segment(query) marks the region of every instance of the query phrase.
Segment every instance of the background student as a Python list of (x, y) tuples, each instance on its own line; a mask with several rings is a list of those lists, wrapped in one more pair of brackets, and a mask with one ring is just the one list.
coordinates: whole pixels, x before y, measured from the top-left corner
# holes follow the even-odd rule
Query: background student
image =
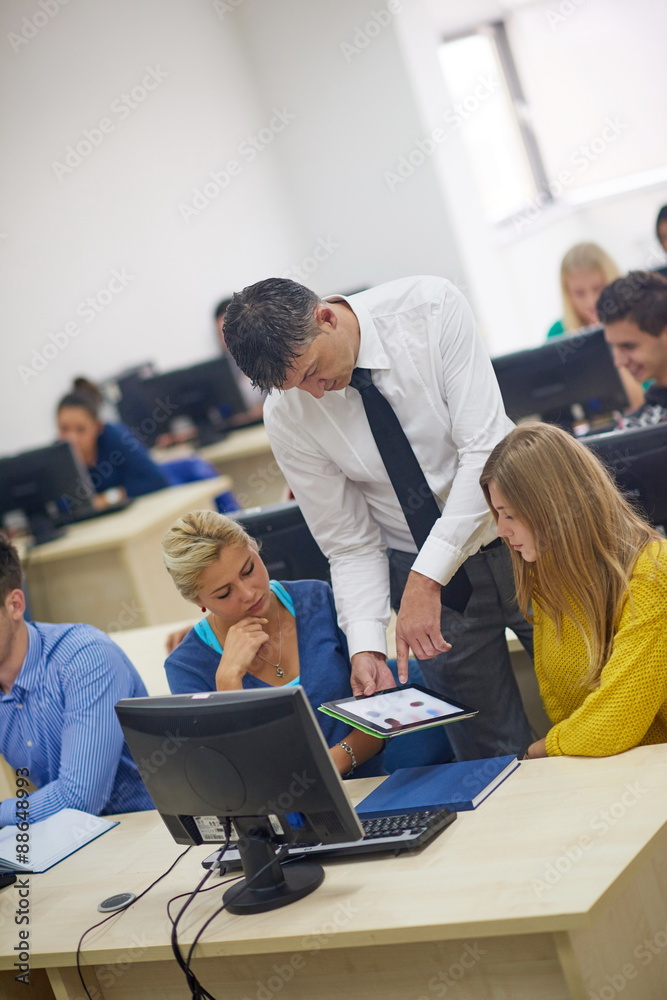
[(636, 381), (651, 381), (646, 391), (644, 404), (620, 421), (619, 428), (626, 429), (657, 424), (667, 420), (667, 278), (652, 272), (631, 272), (627, 277), (619, 278), (603, 289), (597, 304), (598, 313), (605, 330), (605, 337), (611, 349), (615, 364), (621, 372), (629, 372)]
[(76, 379), (74, 391), (61, 398), (57, 408), (57, 423), (59, 439), (70, 441), (81, 461), (88, 467), (96, 494), (103, 494), (110, 489), (119, 489), (129, 497), (136, 497), (162, 489), (169, 485), (167, 475), (150, 457), (146, 448), (124, 424), (104, 423), (100, 418), (100, 405), (102, 397), (97, 387), (83, 379)]
[[(24, 621), (25, 597), (21, 586), (22, 574), (18, 553), (5, 537), (0, 535), (0, 752), (13, 769), (27, 769), (30, 780), (38, 788), (27, 798), (30, 822), (37, 822), (67, 807), (101, 815), (152, 809), (153, 805), (127, 747), (113, 707), (119, 699), (147, 695), (144, 684), (128, 658), (103, 632), (85, 624), (48, 624)], [(7, 798), (0, 805), (0, 826), (15, 824), (17, 803), (25, 809), (26, 799)]]
[[(349, 656), (345, 637), (338, 627), (331, 589), (326, 583), (314, 580), (279, 582), (270, 580), (256, 544), (239, 523), (214, 511), (194, 511), (175, 521), (163, 540), (164, 562), (180, 594), (209, 613), (188, 634), (166, 660), (165, 667), (172, 694), (220, 690), (235, 690), (301, 684), (314, 709), (326, 701), (351, 696)], [(316, 716), (340, 773), (367, 776), (383, 774), (382, 758), (377, 756), (384, 742), (317, 711)]]
[[(563, 308), (563, 318), (556, 321), (548, 331), (547, 338), (576, 330), (599, 322), (596, 305), (603, 288), (620, 276), (620, 270), (609, 255), (596, 243), (586, 242), (574, 245), (564, 256), (561, 265), (560, 278)], [(626, 369), (619, 372), (631, 409), (641, 406), (644, 400), (642, 386)]]
[(519, 605), (525, 617), (534, 616), (534, 663), (544, 705), (553, 725), (546, 737), (529, 745), (526, 757), (567, 755), (602, 756), (616, 754), (636, 746), (667, 742), (667, 542), (632, 509), (616, 488), (601, 462), (583, 445), (554, 425), (529, 423), (518, 427), (496, 446), (487, 460), (480, 482), (500, 532), (511, 551)]

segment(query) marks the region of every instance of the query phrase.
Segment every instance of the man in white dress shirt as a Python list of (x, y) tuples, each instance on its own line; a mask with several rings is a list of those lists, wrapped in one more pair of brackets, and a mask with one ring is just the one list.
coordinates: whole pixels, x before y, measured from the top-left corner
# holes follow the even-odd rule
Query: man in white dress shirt
[[(243, 371), (263, 390), (280, 389), (266, 398), (264, 417), (274, 454), (319, 545), (329, 559), (339, 621), (350, 647), (354, 693), (370, 693), (394, 683), (386, 663), (386, 630), (392, 605), (398, 612), (396, 639), (400, 679), (406, 679), (409, 648), (417, 655), (428, 686), (480, 710), (476, 718), (449, 725), (448, 731), (459, 760), (521, 752), (532, 740), (506, 647), (505, 626), (513, 628), (531, 652), (531, 630), (516, 608), (509, 554), (497, 541), (495, 524), (478, 483), (488, 453), (514, 426), (505, 413), (495, 375), (466, 300), (448, 280), (435, 277), (403, 278), (348, 297), (334, 295), (322, 300), (312, 291), (288, 279), (266, 279), (235, 295), (225, 317), (226, 345)], [(442, 512), (419, 553), (370, 429), (359, 392), (349, 385), (355, 367), (371, 369), (373, 382), (396, 413)], [(473, 590), (464, 614), (441, 607), (440, 591), (463, 563)]]

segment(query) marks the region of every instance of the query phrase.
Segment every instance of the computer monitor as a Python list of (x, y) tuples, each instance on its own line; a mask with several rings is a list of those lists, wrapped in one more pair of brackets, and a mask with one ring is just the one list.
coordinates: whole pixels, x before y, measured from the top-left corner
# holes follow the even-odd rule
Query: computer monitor
[(286, 905), (314, 891), (325, 877), (321, 866), (313, 862), (285, 864), (284, 870), (276, 854), (276, 846), (350, 842), (362, 839), (363, 830), (341, 781), (302, 686), (120, 700), (116, 709), (128, 746), (151, 797), (175, 842), (184, 844), (225, 843), (225, 820), (233, 820), (246, 879), (223, 895), (226, 908), (232, 913), (256, 913)]
[(282, 580), (317, 579), (330, 582), (329, 563), (314, 539), (305, 521), (297, 502), (293, 500), (233, 512), (231, 516), (242, 524), (249, 535), (261, 543), (261, 555), (271, 578)]
[(35, 545), (57, 538), (63, 531), (56, 526), (69, 515), (81, 515), (94, 509), (92, 501), (95, 491), (88, 470), (79, 460), (69, 442), (63, 441), (51, 445), (0, 459), (0, 516), (19, 510), (26, 516)]
[(553, 338), (542, 346), (494, 358), (492, 362), (508, 416), (515, 421), (531, 416), (537, 416), (571, 430), (574, 422), (572, 406), (578, 404), (588, 419), (594, 419), (617, 410), (622, 410), (629, 404), (601, 326)]
[(656, 525), (667, 526), (667, 423), (652, 426), (582, 437), (581, 442), (592, 449), (613, 473), (620, 489), (632, 500), (636, 502), (649, 520)]
[[(168, 417), (167, 424), (179, 417), (187, 417), (194, 423), (201, 446), (216, 441), (225, 436), (230, 417), (247, 411), (247, 407), (237, 383), (229, 357), (222, 355), (214, 359), (189, 367), (153, 376), (141, 381), (141, 391), (150, 413), (160, 408)], [(166, 425), (162, 431), (169, 430)]]
[(168, 429), (167, 417), (162, 410), (155, 412), (147, 404), (142, 388), (143, 381), (155, 375), (155, 366), (151, 361), (126, 369), (105, 381), (102, 386), (104, 392), (116, 409), (120, 420), (131, 429), (137, 438), (148, 447), (152, 447), (159, 435)]

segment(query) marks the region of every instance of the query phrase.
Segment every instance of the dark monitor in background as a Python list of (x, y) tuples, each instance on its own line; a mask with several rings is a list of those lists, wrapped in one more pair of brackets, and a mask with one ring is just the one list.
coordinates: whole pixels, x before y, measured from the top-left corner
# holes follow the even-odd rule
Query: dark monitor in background
[[(308, 894), (321, 884), (325, 872), (314, 862), (289, 863), (282, 869), (275, 847), (361, 840), (363, 831), (301, 686), (276, 688), (122, 700), (115, 706), (126, 740), (151, 797), (177, 844), (225, 843), (225, 820), (233, 820), (246, 878), (223, 895), (227, 909), (234, 913), (252, 913), (279, 908)], [(164, 763), (147, 769), (145, 762), (159, 756)]]
[(249, 535), (261, 543), (261, 555), (271, 578), (281, 580), (316, 579), (330, 582), (329, 563), (310, 532), (296, 500), (283, 502), (234, 512), (230, 515), (242, 524)]
[(65, 441), (0, 459), (0, 517), (19, 510), (25, 516), (36, 545), (57, 538), (63, 532), (57, 526), (67, 515), (82, 516), (94, 510), (92, 501), (95, 491), (87, 469), (78, 460), (70, 443)]
[(222, 355), (214, 359), (186, 368), (152, 376), (142, 380), (140, 388), (146, 405), (150, 413), (159, 412), (165, 416), (164, 423), (156, 433), (165, 433), (176, 419), (186, 417), (194, 424), (200, 446), (224, 438), (230, 417), (246, 412), (247, 408), (228, 358)]
[(147, 447), (152, 447), (160, 434), (167, 430), (167, 420), (162, 418), (162, 414), (154, 414), (147, 404), (142, 388), (143, 381), (155, 375), (155, 366), (151, 361), (128, 369), (103, 382), (102, 388), (105, 394), (116, 408), (120, 420), (131, 429), (137, 438)]
[(542, 346), (494, 358), (492, 362), (497, 377), (508, 416), (515, 421), (531, 416), (536, 416), (571, 430), (576, 418), (572, 406), (580, 407), (584, 417), (590, 421), (624, 409), (629, 404), (625, 392), (600, 326), (553, 338)]
[(652, 426), (583, 437), (580, 441), (593, 450), (614, 474), (618, 487), (632, 500), (637, 503), (647, 518), (655, 525), (667, 526), (667, 423)]

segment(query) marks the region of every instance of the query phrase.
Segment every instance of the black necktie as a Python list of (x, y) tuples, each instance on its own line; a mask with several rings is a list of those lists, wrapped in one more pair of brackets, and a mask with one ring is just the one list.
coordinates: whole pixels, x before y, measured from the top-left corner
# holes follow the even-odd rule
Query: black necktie
[[(419, 463), (395, 412), (389, 402), (372, 382), (371, 369), (355, 368), (350, 385), (360, 393), (371, 431), (418, 550), (422, 547), (440, 513), (439, 509)], [(473, 591), (466, 570), (461, 566), (441, 592), (441, 603), (456, 611), (463, 612)]]

